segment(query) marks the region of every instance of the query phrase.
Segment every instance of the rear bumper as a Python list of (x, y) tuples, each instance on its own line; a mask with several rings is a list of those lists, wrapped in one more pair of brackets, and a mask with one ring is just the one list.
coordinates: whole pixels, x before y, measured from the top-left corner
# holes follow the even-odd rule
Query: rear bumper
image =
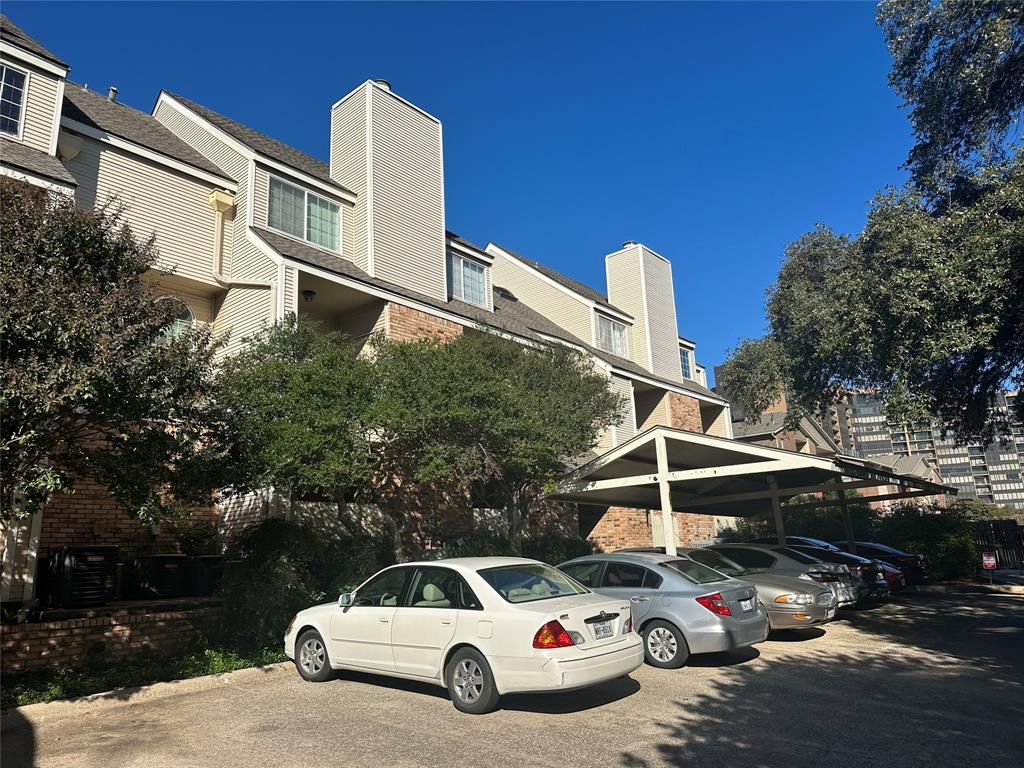
[(756, 618), (742, 622), (721, 623), (713, 627), (703, 627), (697, 631), (683, 630), (691, 653), (705, 653), (722, 652), (763, 642), (767, 638), (769, 627), (767, 614), (759, 610)]
[(528, 659), (497, 658), (492, 660), (492, 666), (500, 694), (513, 693), (567, 691), (591, 686), (629, 674), (641, 666), (644, 660), (643, 640), (637, 634), (631, 633), (620, 643), (616, 643), (610, 651), (599, 647), (585, 655), (577, 653), (576, 657), (561, 653), (557, 656), (540, 654)]

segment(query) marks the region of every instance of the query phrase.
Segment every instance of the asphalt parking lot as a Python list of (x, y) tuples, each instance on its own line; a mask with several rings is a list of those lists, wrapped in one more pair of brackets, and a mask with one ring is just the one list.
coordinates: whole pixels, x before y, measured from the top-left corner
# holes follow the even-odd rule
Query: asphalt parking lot
[(1024, 746), (1024, 596), (984, 594), (916, 594), (871, 610), (849, 614), (822, 629), (774, 639), (747, 651), (694, 658), (690, 666), (672, 672), (643, 667), (631, 676), (585, 691), (558, 695), (507, 697), (501, 711), (478, 718), (457, 713), (440, 689), (354, 674), (321, 686), (302, 683), (291, 668), (249, 675), (244, 681), (156, 696), (122, 694), (99, 702), (47, 705), (5, 713), (2, 732), (3, 768), (27, 765), (91, 768), (188, 766), (224, 768), (264, 766), (615, 766), (869, 766), (874, 768), (1019, 765)]

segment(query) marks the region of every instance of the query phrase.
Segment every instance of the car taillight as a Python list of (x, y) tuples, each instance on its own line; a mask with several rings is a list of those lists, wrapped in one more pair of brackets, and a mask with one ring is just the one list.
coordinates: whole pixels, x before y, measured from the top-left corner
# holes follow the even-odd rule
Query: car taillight
[(623, 628), (622, 634), (624, 635), (628, 634), (632, 631), (633, 625), (631, 614), (624, 623)]
[(544, 649), (567, 647), (575, 645), (569, 634), (558, 620), (552, 620), (541, 627), (537, 632), (533, 640), (533, 648)]
[(710, 595), (702, 596), (695, 598), (698, 603), (713, 613), (726, 616), (730, 616), (731, 612), (720, 593), (715, 593)]

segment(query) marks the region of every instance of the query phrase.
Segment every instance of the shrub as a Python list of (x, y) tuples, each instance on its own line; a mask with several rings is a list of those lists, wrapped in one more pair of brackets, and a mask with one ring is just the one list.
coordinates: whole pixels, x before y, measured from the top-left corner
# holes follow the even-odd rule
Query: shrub
[(242, 648), (257, 648), (280, 642), (286, 625), (296, 612), (350, 589), (382, 567), (391, 563), (387, 543), (364, 536), (340, 538), (326, 542), (309, 529), (290, 521), (278, 518), (265, 521), (244, 534), (231, 554), (238, 560), (226, 572), (224, 590), (226, 631), (230, 640)]
[(455, 557), (501, 556), (515, 556), (506, 536), (485, 535), (475, 535), (447, 540), (442, 549), (442, 556), (446, 558)]
[(950, 580), (974, 575), (978, 569), (978, 554), (973, 541), (973, 526), (970, 516), (957, 508), (943, 509), (934, 505), (908, 505), (896, 506), (878, 520), (879, 539), (887, 544), (925, 557), (929, 575), (936, 580)]
[(585, 539), (577, 537), (547, 536), (524, 540), (522, 546), (523, 556), (555, 565), (574, 558), (592, 554), (594, 550), (593, 545)]

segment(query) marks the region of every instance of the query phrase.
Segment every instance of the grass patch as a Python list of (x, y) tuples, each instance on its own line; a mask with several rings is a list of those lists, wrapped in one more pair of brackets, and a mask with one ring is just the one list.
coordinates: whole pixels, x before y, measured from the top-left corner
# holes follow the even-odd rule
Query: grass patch
[(0, 705), (4, 708), (95, 694), (121, 688), (230, 672), (241, 669), (275, 663), (286, 659), (282, 649), (274, 648), (244, 652), (224, 647), (205, 647), (186, 653), (172, 656), (148, 654), (83, 667), (33, 671), (4, 674), (0, 697)]

